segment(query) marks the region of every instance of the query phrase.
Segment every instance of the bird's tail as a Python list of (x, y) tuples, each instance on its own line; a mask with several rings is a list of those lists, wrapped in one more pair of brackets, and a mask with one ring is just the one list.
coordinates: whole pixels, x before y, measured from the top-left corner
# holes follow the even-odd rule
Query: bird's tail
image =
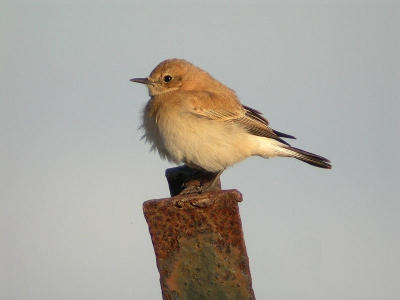
[(327, 169), (331, 169), (332, 168), (331, 163), (329, 160), (323, 157), (303, 150), (293, 147), (284, 145), (279, 148), (278, 152), (278, 156), (283, 156), (292, 157), (297, 159), (314, 166)]

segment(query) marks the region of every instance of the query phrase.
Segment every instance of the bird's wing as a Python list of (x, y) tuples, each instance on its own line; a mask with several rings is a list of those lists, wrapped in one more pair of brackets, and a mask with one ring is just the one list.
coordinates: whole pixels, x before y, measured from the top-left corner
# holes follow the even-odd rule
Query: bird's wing
[(191, 108), (190, 112), (195, 116), (212, 120), (234, 124), (241, 126), (249, 133), (255, 135), (274, 139), (288, 145), (281, 137), (288, 138), (295, 138), (292, 136), (276, 131), (269, 127), (269, 123), (267, 119), (262, 116), (261, 112), (246, 106), (241, 105), (239, 100), (221, 99), (222, 95), (211, 93), (204, 94), (197, 94), (196, 100), (190, 102)]
[(265, 135), (265, 131), (268, 131), (270, 135), (271, 132), (277, 136), (281, 138), (286, 138), (295, 139), (295, 137), (291, 135), (286, 134), (273, 129), (269, 127), (269, 121), (265, 118), (262, 115), (262, 113), (255, 109), (243, 105), (244, 110), (245, 108), (246, 114), (245, 112), (246, 121), (250, 120), (252, 121), (250, 127), (252, 131), (251, 133), (255, 135), (270, 137)]

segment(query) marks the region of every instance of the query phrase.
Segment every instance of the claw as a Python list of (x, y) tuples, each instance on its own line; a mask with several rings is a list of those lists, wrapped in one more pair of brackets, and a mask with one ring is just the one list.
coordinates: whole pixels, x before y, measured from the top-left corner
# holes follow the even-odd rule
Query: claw
[(192, 169), (185, 165), (175, 168), (167, 169), (165, 173), (169, 184), (171, 196), (182, 195), (193, 193), (200, 193), (213, 190), (221, 190), (220, 176), (223, 171), (215, 172), (209, 172), (202, 170)]

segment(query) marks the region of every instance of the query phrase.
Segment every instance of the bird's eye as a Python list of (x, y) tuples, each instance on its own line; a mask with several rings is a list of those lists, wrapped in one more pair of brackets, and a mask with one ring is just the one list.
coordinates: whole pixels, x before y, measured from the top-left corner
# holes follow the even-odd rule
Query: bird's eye
[(173, 78), (169, 75), (165, 75), (163, 78), (164, 82), (167, 83), (171, 81), (172, 79)]

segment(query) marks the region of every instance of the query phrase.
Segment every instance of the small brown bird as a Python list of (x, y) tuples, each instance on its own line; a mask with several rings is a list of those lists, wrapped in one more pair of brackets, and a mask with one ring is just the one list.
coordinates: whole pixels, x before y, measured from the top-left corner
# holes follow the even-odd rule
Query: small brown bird
[(294, 138), (293, 136), (285, 134), (270, 128), (268, 120), (258, 111), (241, 104), (235, 92), (201, 69), (182, 59), (171, 59), (160, 62), (147, 78), (134, 78), (129, 81), (145, 84), (148, 88), (151, 97), (143, 111), (143, 122), (141, 127), (145, 132), (143, 138), (152, 145), (151, 150), (157, 150), (161, 157), (177, 164), (183, 163), (193, 169), (216, 173), (219, 177), (224, 169), (251, 156), (260, 156), (264, 158), (277, 157), (292, 157), (317, 167), (330, 169), (331, 165), (328, 159), (291, 146), (281, 138)]

